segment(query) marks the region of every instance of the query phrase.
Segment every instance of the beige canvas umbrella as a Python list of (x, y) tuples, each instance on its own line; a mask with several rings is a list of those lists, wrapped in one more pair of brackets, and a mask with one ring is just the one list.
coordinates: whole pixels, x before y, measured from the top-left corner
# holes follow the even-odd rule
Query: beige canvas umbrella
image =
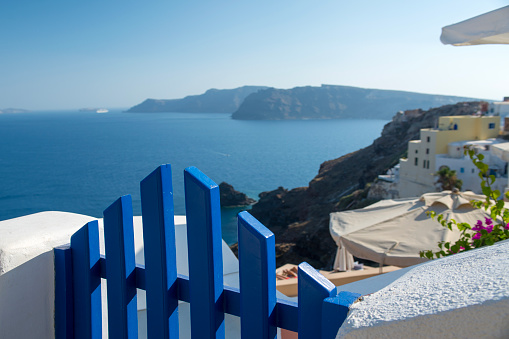
[(456, 46), (463, 46), (485, 44), (509, 44), (509, 6), (501, 8), (452, 25), (450, 25), (442, 28), (441, 41), (445, 44), (450, 44)]
[(473, 200), (484, 200), (484, 196), (468, 192), (454, 193), (450, 191), (445, 191), (434, 193), (427, 193), (418, 198), (412, 198), (392, 200), (384, 200), (362, 209), (350, 211), (330, 213), (330, 232), (338, 247), (334, 266), (334, 270), (347, 271), (353, 268), (353, 256), (363, 259), (367, 259), (385, 265), (392, 265), (405, 267), (417, 264), (427, 260), (420, 257), (419, 251), (431, 249), (438, 251), (438, 241), (456, 241), (459, 237), (459, 231), (451, 231), (429, 217), (425, 212), (432, 211), (444, 215), (447, 220), (454, 219), (458, 222), (466, 222), (472, 225), (488, 216), (484, 210), (474, 208), (469, 202)]

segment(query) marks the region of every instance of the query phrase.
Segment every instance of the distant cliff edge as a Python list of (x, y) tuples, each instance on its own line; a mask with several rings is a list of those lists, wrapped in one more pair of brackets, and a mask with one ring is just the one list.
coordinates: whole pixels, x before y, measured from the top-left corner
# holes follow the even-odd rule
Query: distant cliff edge
[(155, 112), (169, 112), (192, 113), (232, 113), (236, 111), (245, 98), (249, 95), (267, 87), (263, 86), (244, 86), (233, 89), (225, 89), (221, 90), (215, 89), (210, 89), (203, 94), (190, 96), (180, 99), (148, 99), (141, 103), (127, 110), (127, 112), (144, 112), (148, 113)]
[(391, 119), (394, 112), (420, 108), (426, 110), (432, 108), (464, 101), (472, 101), (477, 99), (451, 96), (424, 94), (411, 92), (388, 90), (368, 89), (355, 87), (331, 85), (323, 85), (319, 87), (297, 87), (289, 90), (270, 88), (253, 93), (246, 97), (238, 109), (233, 113), (232, 118), (242, 120), (275, 120), (298, 119), (327, 119), (350, 118)]

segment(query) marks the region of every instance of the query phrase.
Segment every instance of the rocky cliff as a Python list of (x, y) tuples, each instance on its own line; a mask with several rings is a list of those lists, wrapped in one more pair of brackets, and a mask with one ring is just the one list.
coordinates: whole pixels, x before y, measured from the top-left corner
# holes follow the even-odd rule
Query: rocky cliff
[(376, 201), (367, 198), (370, 183), (376, 179), (378, 174), (384, 173), (396, 164), (406, 153), (408, 141), (419, 138), (419, 129), (434, 127), (439, 116), (462, 115), (469, 115), (478, 111), (480, 102), (466, 102), (431, 109), (427, 111), (415, 110), (396, 114), (391, 122), (385, 126), (381, 136), (368, 147), (321, 164), (318, 175), (310, 181), (309, 186), (288, 190), (281, 187), (269, 192), (264, 192), (259, 195), (259, 202), (252, 207), (250, 213), (275, 233), (276, 239), (276, 254), (278, 266), (288, 263), (297, 264), (305, 260), (316, 268), (329, 268), (335, 255), (336, 246), (329, 233), (329, 213), (339, 211), (364, 207)]
[(251, 205), (256, 202), (255, 200), (250, 198), (245, 194), (241, 192), (235, 190), (233, 186), (225, 182), (219, 183), (220, 197), (220, 203), (221, 207), (238, 207)]
[(203, 94), (190, 96), (180, 99), (172, 99), (168, 100), (162, 99), (148, 99), (141, 103), (129, 109), (127, 112), (170, 112), (193, 113), (231, 113), (238, 109), (240, 105), (247, 96), (261, 89), (265, 89), (268, 87), (260, 86), (244, 86), (239, 88), (222, 90), (214, 89), (210, 89)]
[(345, 86), (326, 85), (319, 87), (298, 87), (286, 90), (272, 88), (261, 90), (246, 97), (244, 101), (232, 115), (232, 119), (251, 120), (317, 119), (360, 118), (377, 119), (390, 119), (394, 112), (417, 108), (425, 109), (475, 99), (470, 98), (425, 94), (400, 91), (369, 89)]

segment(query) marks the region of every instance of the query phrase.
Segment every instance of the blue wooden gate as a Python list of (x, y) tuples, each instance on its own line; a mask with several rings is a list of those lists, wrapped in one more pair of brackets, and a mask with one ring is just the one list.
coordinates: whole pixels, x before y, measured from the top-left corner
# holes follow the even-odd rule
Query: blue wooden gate
[(159, 167), (141, 182), (141, 189), (145, 266), (135, 264), (132, 202), (130, 196), (122, 196), (104, 211), (104, 232), (105, 256), (100, 256), (98, 221), (88, 222), (71, 237), (71, 245), (55, 248), (56, 288), (55, 322), (57, 338), (102, 338), (101, 278), (107, 279), (108, 330), (110, 338), (138, 338), (137, 311), (137, 288), (146, 291), (148, 338), (179, 338), (178, 300), (190, 303), (192, 338), (225, 338), (224, 320), (225, 313), (241, 317), (241, 338), (275, 338), (278, 327), (297, 332), (300, 338), (333, 338), (346, 317), (350, 304), (360, 296), (346, 291), (336, 295), (336, 287), (305, 262), (299, 265), (298, 284), (298, 303), (276, 299), (275, 254), (275, 239), (272, 233), (247, 212), (238, 214), (238, 236), (240, 289), (223, 286), (223, 271), (219, 189), (216, 184), (196, 168), (190, 167), (184, 171), (188, 248), (189, 277), (177, 274), (176, 261), (172, 177), (170, 164)]

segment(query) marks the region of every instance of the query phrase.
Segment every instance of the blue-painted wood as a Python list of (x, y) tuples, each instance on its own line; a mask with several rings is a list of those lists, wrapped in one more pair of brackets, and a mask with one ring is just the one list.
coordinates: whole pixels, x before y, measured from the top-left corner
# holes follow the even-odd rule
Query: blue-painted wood
[(362, 295), (344, 291), (335, 296), (327, 298), (323, 301), (322, 308), (322, 339), (331, 339), (336, 338), (337, 333), (347, 316), (350, 306)]
[(276, 316), (275, 308), (276, 304), (275, 245), (275, 235), (246, 211), (238, 214), (238, 233), (239, 265), (241, 320), (241, 338), (264, 338), (271, 339), (277, 337)]
[(99, 235), (98, 221), (91, 221), (84, 226), (71, 237), (71, 241), (73, 272), (74, 315), (74, 328), (75, 338), (102, 338), (102, 332), (101, 290), (100, 264)]
[(332, 297), (337, 294), (336, 288), (332, 283), (306, 262), (302, 262), (298, 268), (298, 302), (299, 308), (298, 323), (298, 334), (300, 339), (313, 338), (321, 338), (322, 314), (322, 306), (324, 298)]
[(141, 192), (144, 246), (147, 313), (147, 326), (148, 338), (173, 338), (178, 339), (179, 335), (178, 326), (177, 264), (176, 257), (174, 215), (172, 177), (170, 165), (162, 165), (155, 170), (140, 183)]
[(225, 313), (241, 317), (241, 309), (240, 304), (241, 306), (240, 297), (240, 289), (232, 287), (226, 286), (224, 286), (224, 311)]
[(137, 338), (138, 333), (137, 322), (137, 307), (136, 282), (133, 221), (131, 196), (127, 195), (120, 198), (107, 208), (104, 212), (104, 226), (108, 304), (108, 329), (110, 338)]
[(294, 332), (298, 332), (298, 303), (296, 302), (279, 299), (277, 299), (276, 309), (277, 315), (277, 321), (276, 323), (277, 327), (286, 329)]
[[(289, 301), (281, 299), (277, 299), (276, 308), (276, 326), (282, 328), (296, 332), (298, 331), (298, 306), (297, 302)], [(224, 286), (223, 297), (223, 308), (225, 313), (240, 317), (241, 313), (240, 308), (240, 289), (232, 287)], [(189, 277), (177, 273), (178, 300), (190, 303), (189, 282)], [(144, 265), (136, 264), (136, 276), (137, 288), (144, 290), (146, 290), (145, 279), (145, 269)], [(101, 277), (105, 279), (107, 278), (105, 269), (101, 269)], [(105, 266), (105, 257), (101, 256), (100, 262), (103, 268)]]
[(72, 339), (74, 334), (73, 327), (73, 319), (74, 315), (73, 306), (73, 288), (72, 265), (72, 254), (70, 245), (64, 245), (66, 246), (55, 247), (54, 252), (55, 278), (55, 339)]
[(301, 338), (333, 338), (345, 318), (348, 307), (359, 295), (344, 292), (337, 296), (335, 286), (306, 263), (299, 265), (299, 303), (275, 299), (275, 283), (274, 236), (245, 211), (239, 215), (239, 243), (241, 294), (239, 289), (223, 286), (222, 250), (219, 193), (218, 186), (196, 168), (185, 169), (185, 184), (190, 278), (176, 274), (175, 240), (173, 220), (173, 209), (170, 166), (166, 165), (157, 169), (141, 183), (146, 267), (135, 263), (131, 196), (123, 196), (104, 211), (106, 257), (100, 256), (97, 221), (87, 224), (71, 238), (71, 250), (55, 249), (56, 283), (56, 334), (58, 338), (71, 337), (73, 332), (78, 338), (100, 338), (101, 332), (100, 277), (108, 279), (108, 298), (109, 336), (113, 338), (137, 338), (136, 287), (147, 291), (148, 314), (155, 308), (161, 311), (149, 317), (149, 336), (156, 338), (171, 337), (176, 321), (178, 300), (191, 303), (192, 338), (224, 338), (224, 313), (241, 316), (243, 337), (274, 337), (276, 327), (298, 332)]
[(219, 187), (210, 179), (195, 167), (190, 167), (184, 170), (185, 197), (187, 225), (190, 290), (191, 332), (192, 338), (224, 338), (225, 332), (224, 326), (223, 299), (223, 269)]

